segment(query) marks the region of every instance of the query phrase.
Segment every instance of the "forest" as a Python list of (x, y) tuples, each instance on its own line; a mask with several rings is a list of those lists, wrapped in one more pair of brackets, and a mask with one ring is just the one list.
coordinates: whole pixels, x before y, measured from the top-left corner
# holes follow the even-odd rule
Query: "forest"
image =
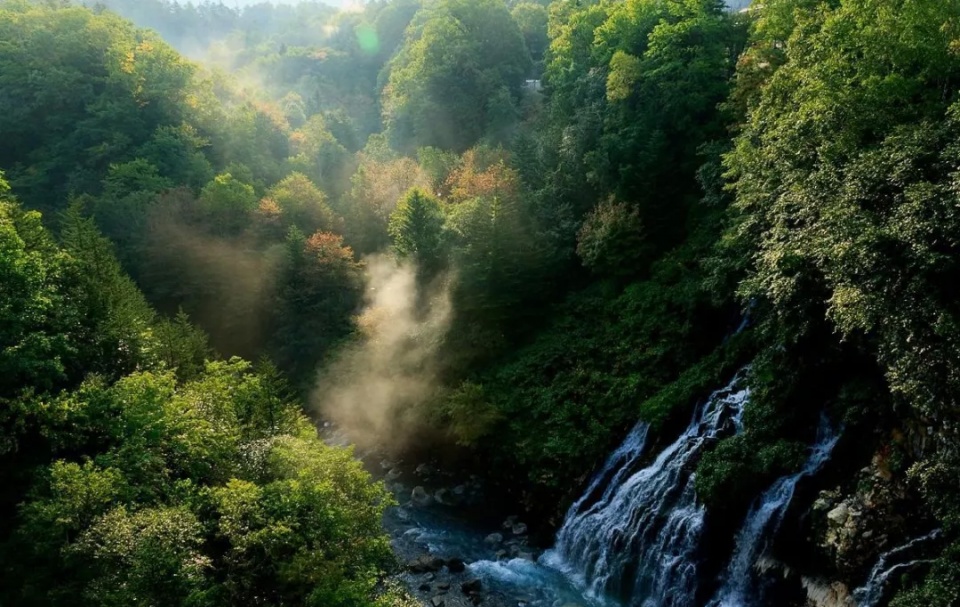
[[(732, 421), (712, 425), (681, 473), (704, 529), (688, 559), (698, 571), (687, 599), (654, 600), (657, 581), (610, 583), (600, 593), (626, 607), (952, 607), (960, 597), (960, 0), (681, 0), (368, 0), (364, 2), (176, 2), (172, 0), (0, 0), (0, 581), (0, 607), (166, 606), (445, 607), (420, 596), (383, 520), (408, 504), (371, 461), (425, 462), (478, 482), (544, 536), (567, 529), (639, 426), (647, 449), (635, 465), (651, 467), (730, 378), (743, 376), (750, 398)], [(710, 601), (727, 555), (744, 543), (736, 531), (783, 478), (795, 483), (749, 568), (780, 582), (755, 582), (750, 599)], [(836, 431), (822, 462), (807, 453), (826, 425)], [(609, 605), (588, 592), (555, 605)], [(883, 597), (852, 589), (876, 577)], [(571, 580), (606, 578), (596, 563)], [(672, 515), (660, 512), (650, 524), (660, 533)], [(618, 472), (594, 512), (625, 478)], [(632, 562), (629, 575), (646, 576), (644, 562)]]

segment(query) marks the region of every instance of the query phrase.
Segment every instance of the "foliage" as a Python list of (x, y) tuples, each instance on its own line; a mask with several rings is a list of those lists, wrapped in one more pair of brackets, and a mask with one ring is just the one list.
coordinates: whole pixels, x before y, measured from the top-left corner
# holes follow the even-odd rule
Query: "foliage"
[(502, 137), (524, 78), (530, 70), (530, 58), (521, 33), (502, 0), (440, 0), (426, 6), (415, 16), (403, 46), (390, 64), (389, 77), (383, 96), (384, 118), (391, 141), (399, 150), (431, 146), (462, 152), (487, 135)]
[(439, 201), (422, 190), (411, 189), (400, 201), (391, 215), (388, 230), (392, 238), (395, 252), (401, 258), (408, 258), (414, 261), (420, 270), (428, 274), (439, 269), (443, 261), (442, 241), (443, 214)]

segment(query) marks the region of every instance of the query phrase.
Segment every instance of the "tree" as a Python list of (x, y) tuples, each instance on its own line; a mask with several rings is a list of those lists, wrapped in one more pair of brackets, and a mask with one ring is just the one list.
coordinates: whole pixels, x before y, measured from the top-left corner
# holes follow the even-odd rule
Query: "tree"
[(395, 252), (399, 257), (413, 260), (424, 275), (429, 276), (441, 268), (444, 262), (444, 253), (442, 247), (442, 237), (444, 218), (440, 203), (437, 199), (420, 189), (413, 188), (403, 197), (390, 217), (389, 232), (392, 238)]
[(533, 61), (542, 71), (542, 64), (550, 42), (548, 34), (548, 10), (544, 5), (533, 2), (521, 2), (512, 7), (511, 14), (517, 23)]
[(274, 359), (297, 383), (310, 383), (322, 359), (353, 330), (351, 317), (359, 307), (362, 293), (362, 266), (354, 260), (353, 250), (343, 245), (343, 237), (327, 232), (317, 232), (308, 238), (295, 228), (291, 228), (285, 246), (285, 258), (279, 272), (275, 310), (273, 318), (273, 347)]
[(251, 219), (251, 215), (257, 206), (257, 200), (253, 186), (241, 181), (228, 172), (217, 176), (202, 189), (198, 201), (198, 205), (206, 221), (214, 233), (225, 236), (236, 235), (246, 228)]
[(651, 260), (651, 253), (637, 209), (611, 199), (601, 203), (597, 207), (586, 219), (579, 234), (577, 252), (585, 266), (601, 275), (614, 276), (634, 276), (644, 273)]
[[(276, 204), (280, 216), (279, 227), (285, 233), (291, 227), (295, 226), (304, 232), (311, 233), (322, 230), (329, 231), (338, 227), (338, 222), (328, 204), (326, 195), (305, 175), (298, 173), (292, 173), (269, 189), (264, 199)], [(261, 210), (265, 204), (261, 200)]]
[[(81, 316), (72, 305), (69, 290), (63, 285), (70, 270), (70, 258), (58, 249), (41, 225), (39, 212), (24, 212), (9, 195), (9, 189), (0, 172), (0, 294), (0, 400), (12, 399), (29, 390), (46, 391), (59, 386), (67, 377), (67, 369), (77, 352), (71, 329)], [(24, 423), (4, 405), (4, 435), (0, 443), (0, 452), (10, 448), (12, 428), (7, 425)]]
[(411, 150), (428, 145), (460, 152), (475, 144), (484, 135), (504, 135), (493, 131), (500, 113), (518, 97), (523, 80), (529, 74), (531, 62), (521, 33), (502, 0), (441, 0), (419, 11), (410, 27), (404, 46), (390, 65), (390, 72), (383, 96), (384, 117), (391, 142), (397, 149)]

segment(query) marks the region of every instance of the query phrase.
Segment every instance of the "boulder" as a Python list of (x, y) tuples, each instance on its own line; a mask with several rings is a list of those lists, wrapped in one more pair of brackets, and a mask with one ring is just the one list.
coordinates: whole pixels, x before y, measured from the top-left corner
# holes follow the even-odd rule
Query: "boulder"
[(827, 515), (828, 520), (836, 524), (841, 525), (845, 524), (850, 514), (849, 508), (846, 503), (842, 503), (831, 510)]
[(412, 490), (411, 497), (412, 502), (417, 505), (423, 507), (430, 506), (433, 500), (423, 486), (417, 486)]
[(449, 491), (445, 488), (441, 488), (434, 493), (434, 499), (438, 504), (445, 505), (454, 505), (452, 497)]
[(439, 571), (444, 565), (444, 560), (430, 555), (422, 555), (407, 563), (407, 568), (410, 572), (417, 573), (426, 573)]

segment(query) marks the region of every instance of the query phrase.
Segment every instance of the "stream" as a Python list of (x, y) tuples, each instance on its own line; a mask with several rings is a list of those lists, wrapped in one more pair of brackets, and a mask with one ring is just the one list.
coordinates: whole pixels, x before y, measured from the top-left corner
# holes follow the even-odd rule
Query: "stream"
[[(741, 432), (743, 412), (750, 398), (745, 369), (696, 407), (687, 427), (674, 442), (655, 452), (647, 447), (648, 426), (638, 423), (603, 465), (570, 508), (551, 546), (536, 546), (520, 516), (497, 516), (477, 476), (454, 486), (456, 479), (422, 463), (414, 471), (384, 460), (379, 474), (400, 505), (388, 509), (383, 522), (395, 553), (404, 567), (397, 577), (426, 607), (457, 607), (480, 604), (492, 607), (758, 607), (766, 605), (764, 584), (757, 566), (766, 558), (800, 481), (815, 476), (829, 459), (839, 436), (824, 416), (802, 469), (779, 479), (757, 497), (738, 528), (731, 528), (734, 546), (719, 577), (703, 573), (705, 510), (694, 489), (696, 463), (710, 443)], [(913, 548), (936, 538), (936, 532), (885, 553), (845, 607), (879, 607), (892, 575), (928, 561), (913, 555)]]

